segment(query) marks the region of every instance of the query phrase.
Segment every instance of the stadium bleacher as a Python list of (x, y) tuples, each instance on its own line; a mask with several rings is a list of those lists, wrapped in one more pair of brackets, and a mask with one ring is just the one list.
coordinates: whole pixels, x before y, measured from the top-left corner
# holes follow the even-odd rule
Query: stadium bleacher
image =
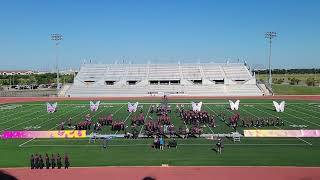
[(243, 63), (209, 63), (205, 64), (83, 64), (73, 83), (63, 96), (74, 97), (78, 97), (93, 96), (97, 97), (106, 96), (154, 96), (166, 94), (190, 96), (246, 96), (250, 95), (259, 96), (263, 95), (262, 89), (258, 87), (255, 77)]

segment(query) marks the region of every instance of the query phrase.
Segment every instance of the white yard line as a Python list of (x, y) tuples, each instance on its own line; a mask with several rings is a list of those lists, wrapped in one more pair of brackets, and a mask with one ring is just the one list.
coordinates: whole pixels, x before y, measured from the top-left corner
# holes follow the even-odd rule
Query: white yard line
[[(31, 111), (39, 107), (28, 106), (28, 108), (22, 110), (18, 109), (17, 108), (15, 112), (7, 112), (11, 114), (4, 116), (3, 115), (0, 119), (0, 121), (5, 119), (10, 118), (10, 120), (12, 116), (17, 117), (13, 119), (16, 119), (20, 117), (25, 115), (24, 113), (30, 112)], [(5, 121), (7, 122), (1, 122), (0, 124), (3, 124), (10, 121)], [(22, 115), (20, 116), (15, 116), (17, 113), (18, 115), (18, 113)]]
[[(296, 141), (296, 139), (295, 138), (291, 138), (285, 137), (287, 138), (281, 137), (276, 137), (278, 138), (267, 137), (263, 138), (259, 137), (242, 137), (247, 140), (251, 140), (268, 141), (277, 139), (275, 140), (280, 141), (289, 141), (293, 140)], [(88, 137), (84, 137), (86, 138), (72, 138), (65, 139), (65, 138), (47, 139), (36, 139), (33, 141), (38, 142), (43, 142), (60, 141), (88, 141)], [(140, 138), (132, 140), (133, 139), (116, 138), (115, 138), (111, 141), (146, 141), (146, 139)], [(179, 139), (180, 143), (182, 141), (190, 141), (187, 139)], [(109, 134), (110, 136), (113, 134)]]
[[(241, 110), (246, 112), (252, 115), (257, 118), (261, 118), (258, 116), (257, 116), (254, 114), (242, 108), (240, 109), (239, 107), (239, 111), (241, 111)], [(299, 137), (295, 137), (298, 139), (306, 143), (307, 143), (307, 144), (312, 146), (312, 144), (311, 143), (304, 140)], [(267, 113), (263, 111), (253, 107), (250, 107), (256, 109), (262, 112)], [(227, 111), (230, 111), (228, 112), (232, 113), (232, 110), (231, 112), (228, 108)], [(294, 124), (289, 121), (286, 121), (285, 119), (285, 121), (290, 123), (292, 124)], [(281, 128), (275, 126), (276, 128), (281, 129)], [(255, 127), (253, 128), (257, 129), (259, 128)], [(276, 117), (278, 116), (273, 116)], [(272, 115), (271, 113), (270, 115)]]
[[(320, 114), (320, 108), (318, 109), (319, 111), (315, 111), (315, 107), (314, 109), (313, 107), (314, 110), (308, 109), (298, 106), (293, 106), (299, 108), (299, 109), (303, 109), (314, 113)], [(294, 105), (289, 104), (292, 106)]]
[[(303, 142), (308, 144), (308, 145), (312, 146), (313, 145), (309, 142), (299, 137), (295, 137), (298, 139)], [(257, 116), (254, 114), (248, 111), (244, 110), (242, 111), (245, 111), (253, 116), (257, 118), (261, 118), (258, 116)], [(273, 126), (279, 129), (283, 130), (285, 130), (277, 126)], [(292, 122), (288, 121), (286, 122), (288, 122), (292, 124), (294, 124)]]
[[(124, 106), (126, 104), (124, 104), (116, 111), (115, 111), (114, 115), (115, 114), (121, 110)], [(131, 111), (127, 117), (124, 122), (124, 127), (125, 125), (126, 120), (130, 117), (130, 116), (132, 112)], [(116, 133), (114, 134), (115, 136), (118, 132), (117, 130)]]
[[(26, 112), (24, 112), (25, 114), (20, 115), (22, 116), (16, 116), (15, 118), (8, 120), (4, 122), (1, 122), (0, 124), (4, 124), (15, 120), (17, 119), (21, 119), (22, 117), (29, 116), (35, 114), (36, 114), (42, 111), (43, 110), (36, 111), (30, 114), (28, 113), (33, 109), (37, 109), (35, 108), (31, 108), (30, 111)], [(14, 114), (16, 114), (15, 112)]]
[(315, 123), (304, 119), (291, 114), (286, 112), (284, 112), (285, 114), (290, 116), (293, 117), (294, 117), (303, 121), (308, 122), (311, 124), (315, 125), (320, 126), (320, 124)]
[[(36, 139), (37, 138), (33, 138), (31, 139), (26, 141), (20, 144), (19, 143), (19, 147), (21, 147), (26, 144)], [(66, 114), (67, 113), (73, 112), (73, 111), (77, 109), (73, 109), (72, 111), (68, 111), (65, 113), (61, 114), (58, 116), (59, 117)], [(74, 116), (73, 117), (73, 118), (78, 116), (84, 113), (86, 113), (86, 111), (83, 112), (78, 114)], [(49, 129), (48, 131), (49, 131), (57, 127), (58, 125), (59, 127), (59, 124), (55, 126), (54, 127)], [(54, 118), (55, 120), (57, 117)]]
[[(19, 147), (21, 147), (26, 144), (36, 139), (37, 138), (32, 138), (34, 139), (31, 139), (19, 145)], [(83, 112), (78, 114), (74, 116), (72, 116), (73, 119), (78, 116), (83, 114), (87, 113), (87, 111), (83, 111)], [(49, 131), (57, 127), (58, 125), (59, 127), (59, 124), (55, 126), (48, 130)], [(94, 117), (102, 112), (102, 109), (101, 111), (92, 116), (93, 117)], [(69, 110), (68, 112), (70, 112)]]
[[(27, 141), (19, 145), (19, 147), (21, 147), (26, 144), (36, 139), (37, 138), (33, 138), (31, 139), (30, 139)], [(80, 115), (87, 113), (87, 111), (83, 111), (83, 112), (78, 114), (74, 116), (71, 117), (74, 118)], [(49, 131), (57, 127), (58, 126), (60, 125), (57, 125), (53, 127), (48, 130)], [(96, 115), (91, 116), (93, 117), (101, 113), (103, 111), (99, 111), (101, 112), (94, 114)], [(68, 111), (68, 113), (72, 112), (73, 111), (77, 109), (75, 109), (71, 111)], [(59, 118), (61, 115), (63, 114), (59, 115)], [(63, 116), (65, 114), (64, 112)]]
[(286, 108), (296, 112), (309, 116), (315, 118), (320, 119), (320, 117), (318, 117), (305, 113), (291, 108), (288, 107)]
[[(146, 121), (146, 120), (150, 111), (152, 105), (149, 105), (148, 111), (144, 119), (145, 123)], [(139, 136), (141, 134), (144, 127), (144, 124), (143, 124), (139, 132)]]
[[(38, 119), (41, 117), (42, 117), (48, 114), (49, 113), (45, 113), (41, 116), (35, 117), (27, 121), (25, 121), (21, 123), (15, 125), (8, 128), (2, 129), (0, 132), (2, 132), (2, 131), (11, 129), (22, 124), (24, 124), (33, 120)], [(49, 116), (49, 119), (46, 121), (44, 122), (47, 122), (51, 120)], [(62, 114), (61, 115), (65, 114), (66, 113), (70, 111), (68, 111)], [(73, 109), (72, 111), (76, 110), (77, 109)], [(53, 119), (55, 119), (54, 117)], [(42, 122), (41, 124), (43, 124)]]
[[(205, 106), (209, 108), (208, 109), (214, 113), (216, 117), (217, 116), (219, 115), (209, 107), (211, 106)], [(206, 102), (205, 105), (207, 104)]]
[(124, 104), (116, 111), (115, 111), (114, 115), (115, 114), (123, 108), (125, 104)]
[[(124, 106), (125, 104), (122, 105), (122, 106), (113, 113), (113, 115), (117, 114)], [(116, 134), (118, 132), (117, 130)], [(130, 114), (129, 115), (130, 117)], [(127, 116), (127, 118), (128, 118), (128, 117)]]
[[(208, 126), (210, 125), (206, 123), (207, 126), (212, 133), (213, 135), (214, 133), (214, 132), (210, 126)], [(216, 114), (211, 108), (210, 110), (215, 114)], [(207, 107), (208, 107), (210, 106), (203, 104)], [(210, 116), (208, 114), (209, 117), (207, 118), (210, 118)]]
[[(184, 122), (183, 117), (180, 117), (180, 121), (181, 119), (184, 123), (187, 130), (188, 128), (185, 121)], [(181, 110), (179, 105), (178, 104), (179, 111), (179, 115), (181, 115), (180, 110)]]
[(21, 147), (26, 144), (34, 140), (35, 139), (37, 138), (33, 138), (31, 139), (30, 139), (18, 145), (20, 147)]
[[(244, 102), (240, 103), (244, 105), (246, 104), (251, 105), (249, 104), (256, 105), (271, 105), (272, 103), (272, 98), (267, 100), (271, 100), (270, 102), (260, 103), (256, 103)], [(204, 103), (202, 104), (221, 105), (229, 105), (229, 104), (226, 99), (225, 102), (216, 102), (218, 103), (210, 102)], [(192, 103), (188, 102), (171, 102), (167, 104), (173, 105), (176, 104), (185, 104), (189, 105)], [(124, 102), (122, 103), (100, 103), (100, 105), (111, 105), (115, 104), (120, 105), (125, 104), (123, 105), (129, 104)], [(159, 101), (155, 101), (153, 102), (143, 103), (145, 102), (138, 103), (141, 104), (151, 105), (154, 104), (160, 104)], [(73, 105), (85, 106), (83, 105), (87, 106), (89, 104), (80, 103), (82, 104), (65, 104), (59, 103), (59, 105), (70, 105), (75, 106)], [(42, 104), (33, 104), (27, 103), (29, 104), (18, 104), (21, 105), (44, 105)], [(292, 104), (301, 104), (305, 105), (307, 103), (289, 103)], [(212, 99), (212, 101), (222, 100), (224, 99)], [(315, 104), (319, 104), (317, 103), (312, 103)], [(262, 101), (264, 101), (263, 98)]]
[[(124, 121), (124, 125), (125, 127), (125, 123), (128, 119), (132, 113), (131, 111)], [(114, 135), (116, 135), (117, 134), (119, 130), (117, 130)]]
[[(80, 145), (74, 145), (70, 144), (62, 145), (53, 145), (51, 144), (45, 145), (41, 144), (43, 145), (29, 145), (23, 146), (24, 148), (33, 147), (101, 147), (101, 145), (93, 145), (95, 144), (90, 145), (86, 144)], [(307, 146), (309, 145), (303, 144), (223, 144), (226, 146)], [(114, 145), (108, 145), (108, 147), (127, 147), (140, 146), (144, 146), (150, 148), (150, 144), (132, 144)], [(178, 144), (178, 146), (212, 146), (215, 144), (211, 143), (213, 144)]]
[(214, 132), (211, 127), (207, 124), (206, 124), (209, 129), (212, 133), (213, 135), (214, 133)]

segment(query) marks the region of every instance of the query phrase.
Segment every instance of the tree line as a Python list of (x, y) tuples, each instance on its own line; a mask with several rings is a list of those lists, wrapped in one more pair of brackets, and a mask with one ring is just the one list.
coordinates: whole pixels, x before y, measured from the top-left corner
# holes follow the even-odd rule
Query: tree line
[[(282, 76), (281, 78), (277, 77), (273, 77), (272, 82), (275, 84), (280, 84), (287, 83), (291, 85), (300, 85), (315, 86), (319, 85), (320, 81), (320, 69), (318, 68), (310, 68), (308, 69), (272, 69), (272, 74), (277, 75), (290, 75), (291, 77)], [(254, 71), (256, 75), (267, 75), (269, 72), (268, 68), (264, 70), (254, 70), (253, 73)], [(313, 75), (311, 76), (306, 78), (302, 78), (299, 74), (309, 75)], [(264, 81), (263, 79), (259, 79), (260, 81)], [(294, 75), (297, 74), (297, 76)], [(260, 76), (259, 76), (260, 78), (262, 77)]]
[[(48, 73), (44, 74), (40, 74), (24, 75), (0, 75), (0, 85), (24, 85), (37, 84), (35, 85), (42, 84), (51, 84), (56, 83), (56, 73)], [(73, 83), (74, 76), (72, 75), (64, 75), (60, 74), (59, 80), (60, 78), (60, 83)]]
[[(272, 73), (275, 74), (316, 74), (320, 73), (320, 69), (318, 68), (314, 68), (310, 69), (272, 69)], [(255, 73), (264, 74), (270, 73), (269, 72), (269, 70), (267, 69), (263, 70), (254, 70)]]

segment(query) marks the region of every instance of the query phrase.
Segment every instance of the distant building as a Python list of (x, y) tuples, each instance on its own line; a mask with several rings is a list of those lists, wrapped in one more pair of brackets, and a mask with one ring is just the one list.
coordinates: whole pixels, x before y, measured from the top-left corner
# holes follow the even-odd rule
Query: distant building
[(77, 72), (77, 70), (72, 69), (69, 69), (65, 70), (60, 70), (59, 73), (65, 75), (75, 75)]
[(37, 72), (30, 70), (0, 70), (0, 75), (27, 75), (34, 74)]
[[(0, 70), (0, 75), (23, 75), (38, 74), (38, 75), (50, 73), (57, 73), (54, 71), (40, 71), (24, 70)], [(63, 75), (75, 75), (77, 72), (77, 70), (69, 69), (65, 70), (60, 70), (59, 73)]]
[(48, 71), (39, 71), (34, 73), (39, 75), (43, 74), (52, 73)]

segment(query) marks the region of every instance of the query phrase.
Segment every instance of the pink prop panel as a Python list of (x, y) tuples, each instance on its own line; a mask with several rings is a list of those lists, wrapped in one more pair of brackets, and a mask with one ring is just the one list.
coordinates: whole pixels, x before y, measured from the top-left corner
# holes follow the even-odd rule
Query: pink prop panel
[(62, 131), (6, 131), (2, 132), (1, 137), (3, 139), (20, 139), (39, 138), (85, 138), (86, 136), (86, 130), (66, 130)]
[(247, 137), (320, 137), (320, 130), (244, 130), (244, 136)]

